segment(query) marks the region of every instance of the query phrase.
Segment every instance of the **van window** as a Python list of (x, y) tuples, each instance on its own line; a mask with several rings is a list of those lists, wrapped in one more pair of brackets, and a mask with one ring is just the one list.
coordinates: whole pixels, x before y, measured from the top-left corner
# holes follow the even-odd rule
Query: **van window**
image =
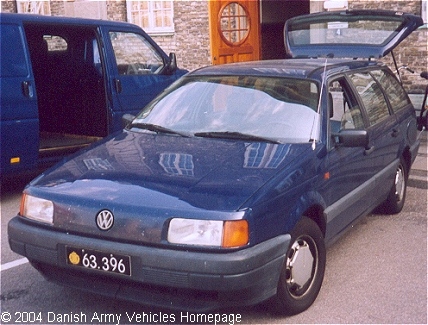
[(48, 52), (60, 52), (67, 51), (68, 47), (68, 45), (65, 39), (60, 36), (52, 35), (44, 35), (43, 38), (47, 44), (48, 46)]
[(110, 32), (110, 37), (115, 55), (117, 67), (120, 75), (136, 75), (155, 74), (161, 70), (163, 65), (163, 61), (161, 56), (143, 36), (134, 33), (122, 32)]
[(23, 42), (20, 31), (18, 26), (14, 25), (1, 25), (0, 42), (0, 64), (0, 76), (5, 77), (22, 77), (28, 75), (28, 67), (25, 56), (25, 52)]
[(394, 113), (405, 107), (411, 103), (410, 100), (405, 91), (398, 81), (392, 74), (387, 72), (383, 70), (377, 70), (370, 73), (376, 78), (383, 88), (386, 95), (391, 105), (392, 109)]
[(351, 80), (358, 92), (366, 110), (369, 120), (370, 126), (374, 125), (379, 122), (386, 118), (390, 115), (389, 112), (388, 106), (382, 91), (379, 85), (373, 78), (369, 73), (358, 73), (350, 75)]

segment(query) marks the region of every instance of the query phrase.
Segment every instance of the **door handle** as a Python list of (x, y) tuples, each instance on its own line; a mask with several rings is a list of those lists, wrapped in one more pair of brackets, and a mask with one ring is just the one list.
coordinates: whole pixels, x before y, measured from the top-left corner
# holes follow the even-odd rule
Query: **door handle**
[(34, 95), (33, 88), (30, 82), (28, 81), (23, 81), (22, 84), (22, 91), (24, 96), (29, 98), (33, 98)]
[(391, 134), (392, 138), (393, 136), (394, 138), (399, 136), (400, 132), (401, 131), (397, 129), (393, 129), (392, 133)]
[(118, 79), (114, 79), (115, 88), (117, 93), (121, 93), (122, 91), (122, 85), (120, 80)]
[(365, 148), (364, 155), (370, 155), (375, 150), (375, 146), (372, 146), (368, 148)]

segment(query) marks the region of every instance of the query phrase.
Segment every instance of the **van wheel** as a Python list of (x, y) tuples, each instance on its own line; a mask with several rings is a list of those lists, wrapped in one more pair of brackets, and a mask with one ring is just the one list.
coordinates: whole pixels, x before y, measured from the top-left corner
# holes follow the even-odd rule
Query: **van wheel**
[(396, 170), (395, 178), (387, 199), (380, 208), (382, 212), (389, 214), (396, 214), (401, 212), (405, 202), (407, 185), (408, 177), (408, 171), (406, 163), (400, 158), (400, 162)]
[(303, 217), (295, 227), (291, 234), (291, 240), (280, 276), (276, 296), (273, 297), (272, 306), (276, 312), (286, 315), (291, 315), (299, 313), (310, 307), (316, 298), (321, 287), (324, 275), (326, 259), (326, 250), (323, 235), (316, 223), (307, 217)]

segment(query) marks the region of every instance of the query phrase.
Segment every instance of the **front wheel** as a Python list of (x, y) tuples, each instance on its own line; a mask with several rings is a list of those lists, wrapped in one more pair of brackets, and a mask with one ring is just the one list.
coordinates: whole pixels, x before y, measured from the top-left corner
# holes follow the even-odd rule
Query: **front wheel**
[(323, 235), (316, 223), (307, 217), (303, 217), (295, 227), (291, 235), (291, 240), (280, 276), (276, 295), (273, 299), (273, 306), (276, 312), (287, 315), (292, 315), (302, 312), (311, 306), (318, 294), (322, 284), (324, 275), (326, 259), (326, 252)]

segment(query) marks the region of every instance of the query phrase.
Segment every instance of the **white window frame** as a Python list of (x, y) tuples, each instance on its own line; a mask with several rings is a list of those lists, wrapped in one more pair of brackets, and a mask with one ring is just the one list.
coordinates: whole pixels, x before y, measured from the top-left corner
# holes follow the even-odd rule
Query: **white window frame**
[(426, 26), (428, 23), (428, 0), (422, 0), (422, 10), (421, 15)]
[[(175, 32), (174, 21), (174, 0), (126, 0), (127, 6), (127, 18), (128, 22), (135, 24), (141, 27), (149, 34), (160, 34), (162, 35), (167, 34), (171, 34)], [(171, 22), (171, 26), (156, 26), (155, 17), (155, 12), (159, 10), (161, 13), (161, 15), (168, 15)], [(148, 17), (148, 26), (144, 26), (141, 15), (142, 16), (145, 10), (141, 8), (140, 4), (144, 2), (147, 3), (148, 7), (147, 11)], [(169, 3), (171, 10), (169, 13), (163, 10), (163, 3)], [(138, 21), (133, 17), (136, 12), (139, 16)], [(160, 5), (160, 8), (156, 7)]]
[(35, 0), (17, 0), (16, 2), (17, 8), (17, 12), (20, 13), (40, 14), (41, 15), (51, 15), (50, 1), (46, 0), (39, 1)]

